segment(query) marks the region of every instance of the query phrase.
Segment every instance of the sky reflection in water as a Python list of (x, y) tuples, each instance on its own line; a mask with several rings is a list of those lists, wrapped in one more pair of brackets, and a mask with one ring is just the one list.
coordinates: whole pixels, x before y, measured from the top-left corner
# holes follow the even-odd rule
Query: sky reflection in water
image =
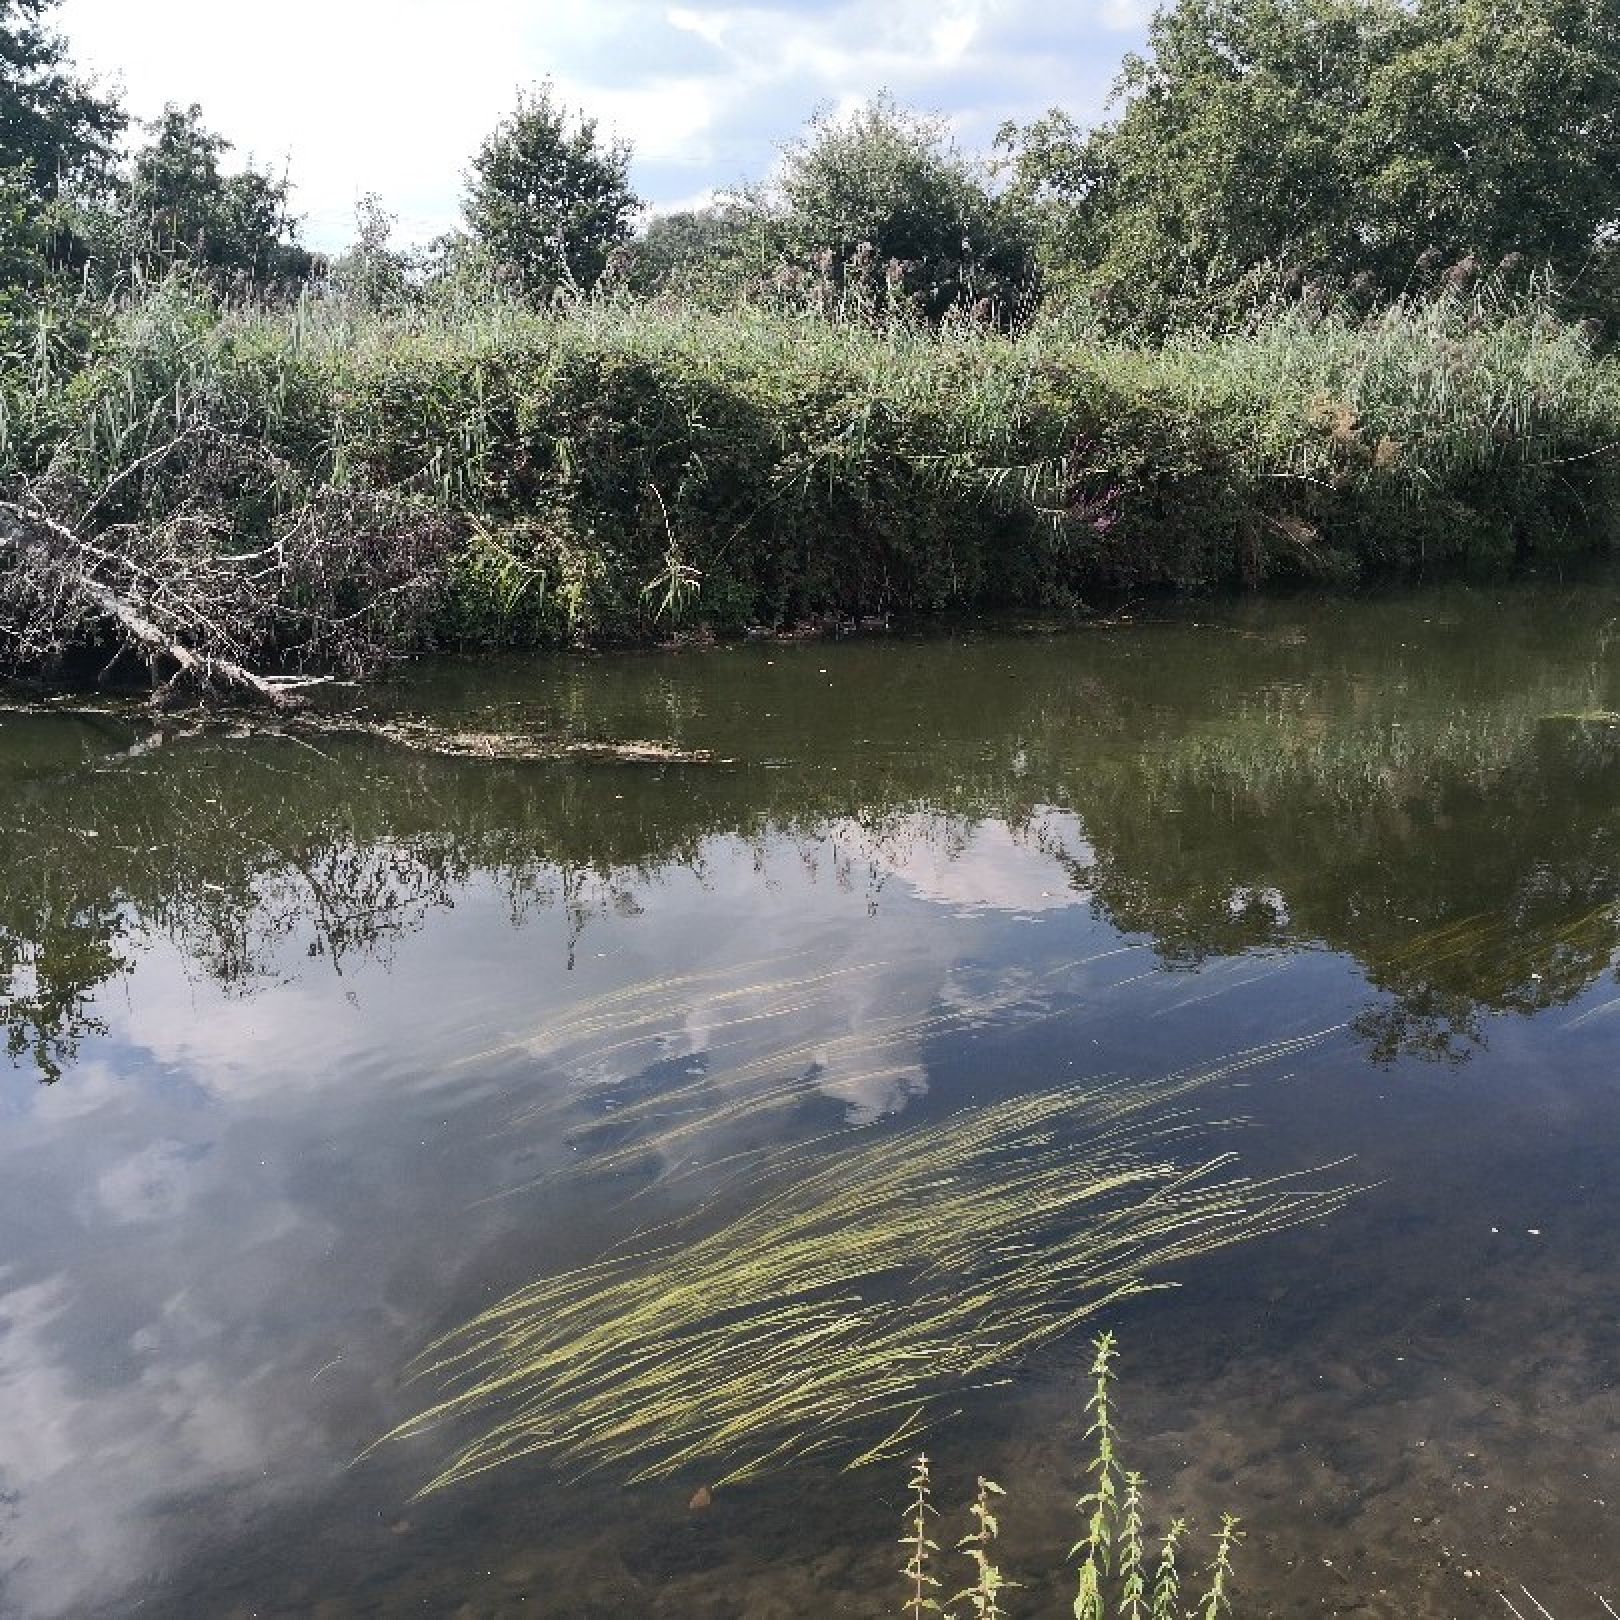
[[(752, 1551), (712, 1547), (693, 1565), (689, 1529), (600, 1485), (559, 1492), (542, 1466), (407, 1511), (405, 1500), (443, 1459), (431, 1436), (349, 1467), (356, 1452), (415, 1408), (398, 1375), (420, 1345), (512, 1288), (738, 1187), (746, 1156), (853, 1124), (869, 1130), (1107, 1071), (1150, 1079), (1265, 1042), (1337, 1027), (1322, 1055), (1235, 1083), (1208, 1110), (1258, 1119), (1239, 1148), (1263, 1172), (1358, 1155), (1356, 1177), (1383, 1182), (1364, 1210), (1203, 1269), (1184, 1295), (1132, 1308), (1149, 1416), (1177, 1380), (1231, 1406), (1236, 1345), (1264, 1358), (1275, 1404), (1334, 1346), (1380, 1335), (1454, 1282), (1459, 1227), (1477, 1239), (1509, 1165), (1517, 1179), (1501, 1208), (1575, 1208), (1564, 1245), (1513, 1274), (1578, 1315), (1560, 1342), (1566, 1386), (1603, 1386), (1615, 1311), (1604, 1290), (1602, 1137), (1620, 1015), (1620, 734), (1610, 592), (1540, 589), (1353, 604), (1264, 604), (1101, 634), (778, 648), (414, 675), (394, 696), (410, 711), (711, 749), (710, 766), (478, 766), (370, 747), (193, 738), (110, 721), (0, 717), (0, 806), (7, 831), (0, 975), (14, 1059), (0, 1112), (0, 1610), (22, 1614), (304, 1612), (515, 1603), (514, 1552), (545, 1532), (530, 1584), (604, 1603), (719, 1616), (767, 1591), (792, 1602), (792, 1557), (764, 1558), (788, 1502), (816, 1547), (870, 1532), (874, 1571), (888, 1568), (881, 1530), (807, 1476), (740, 1508)], [(1073, 1358), (1042, 1356), (1013, 1396), (966, 1413), (963, 1441), (1024, 1458), (1031, 1512), (1066, 1486), (1042, 1443)], [(1568, 1524), (1604, 1491), (1569, 1484), (1610, 1442), (1585, 1395), (1568, 1394), (1594, 1451), (1548, 1458), (1538, 1519)], [(1484, 1390), (1524, 1324), (1507, 1308), (1471, 1324), (1439, 1378)], [(1307, 1479), (1293, 1533), (1312, 1554), (1369, 1529)], [(1310, 1612), (1317, 1590), (1281, 1553), (1256, 1553), (1254, 1575), (1277, 1613)], [(1427, 1541), (1387, 1554), (1439, 1613), (1459, 1600)], [(1433, 1507), (1409, 1467), (1373, 1454), (1359, 1465), (1413, 1523)], [(1528, 1540), (1498, 1567), (1602, 1581), (1600, 1551), (1580, 1571)], [(559, 1173), (653, 1133), (660, 1143), (594, 1178)], [(1382, 1425), (1342, 1392), (1297, 1409), (1326, 1434), (1351, 1409)], [(691, 1135), (669, 1127), (742, 1097), (770, 1100)], [(1291, 1486), (1252, 1436), (1260, 1503)], [(1181, 1346), (1197, 1298), (1204, 1360)], [(1276, 1345), (1255, 1347), (1262, 1308)]]

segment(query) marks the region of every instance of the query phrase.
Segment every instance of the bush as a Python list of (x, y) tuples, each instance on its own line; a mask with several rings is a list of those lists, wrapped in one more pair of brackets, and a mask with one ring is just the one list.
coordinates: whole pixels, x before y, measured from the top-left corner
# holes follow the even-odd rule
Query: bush
[[(1086, 324), (1053, 313), (1014, 339), (967, 322), (835, 321), (743, 308), (721, 313), (607, 299), (548, 312), (457, 285), (376, 310), (356, 300), (307, 298), (292, 310), (231, 311), (181, 279), (139, 298), (100, 331), (85, 362), (59, 344), (18, 349), (0, 373), (0, 477), (83, 491), (93, 525), (208, 521), (224, 550), (267, 537), (306, 509), (376, 513), (382, 500), (425, 514), (452, 546), (440, 612), (398, 645), (632, 639), (898, 612), (1067, 609), (1100, 593), (1390, 577), (1567, 555), (1609, 544), (1620, 502), (1613, 447), (1620, 438), (1620, 367), (1544, 298), (1489, 287), (1374, 314), (1284, 306), (1239, 336), (1181, 338), (1154, 349), (1101, 341)], [(209, 483), (198, 457), (203, 442), (258, 446), (262, 478)]]

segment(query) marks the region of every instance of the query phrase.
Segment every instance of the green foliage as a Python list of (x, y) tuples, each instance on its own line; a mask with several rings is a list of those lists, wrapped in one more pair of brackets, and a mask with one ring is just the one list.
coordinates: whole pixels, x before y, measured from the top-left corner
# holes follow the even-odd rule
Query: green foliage
[(952, 1599), (953, 1606), (961, 1606), (977, 1620), (1005, 1620), (1005, 1611), (1002, 1607), (1002, 1593), (1018, 1584), (1007, 1580), (992, 1557), (999, 1532), (999, 1520), (995, 1511), (995, 1499), (1006, 1494), (1001, 1486), (980, 1475), (974, 1502), (971, 1507), (972, 1527), (958, 1542), (958, 1550), (971, 1561), (973, 1581)]
[(1246, 338), (1180, 340), (1158, 350), (1109, 345), (1050, 322), (1021, 339), (785, 319), (763, 313), (600, 307), (553, 320), (500, 316), (490, 323), (421, 324), (341, 357), (348, 453), (385, 482), (460, 468), (458, 500), (495, 532), (544, 534), (546, 547), (527, 555), (555, 605), (562, 555), (593, 555), (604, 571), (567, 582), (579, 606), (572, 633), (608, 638), (651, 633), (670, 623), (667, 584), (690, 582), (684, 614), (722, 632), (813, 617), (966, 607), (1061, 607), (1105, 590), (1253, 583), (1267, 578), (1343, 580), (1576, 551), (1606, 542), (1616, 493), (1617, 370), (1547, 308), (1479, 297), (1403, 306), (1372, 319), (1280, 313)]
[(474, 158), (463, 208), (469, 229), (497, 266), (528, 298), (543, 301), (561, 287), (592, 289), (607, 269), (610, 252), (629, 238), (633, 217), (640, 205), (628, 182), (629, 146), (622, 142), (600, 143), (595, 119), (575, 115), (558, 102), (549, 81), (518, 97), (516, 109), (485, 141)]
[[(1182, 1548), (1187, 1532), (1186, 1519), (1173, 1518), (1159, 1544), (1155, 1565), (1150, 1568), (1144, 1532), (1144, 1484), (1141, 1475), (1123, 1468), (1112, 1412), (1118, 1353), (1113, 1335), (1106, 1332), (1095, 1341), (1090, 1400), (1091, 1487), (1077, 1505), (1085, 1520), (1085, 1532), (1071, 1555), (1080, 1555), (1073, 1612), (1076, 1620), (1178, 1620), (1183, 1612)], [(1207, 1587), (1196, 1609), (1201, 1620), (1216, 1620), (1230, 1611), (1232, 1557), (1239, 1539), (1237, 1518), (1224, 1514), (1207, 1576)]]
[(1058, 112), (1006, 138), (1017, 159), (1014, 191), (1042, 213), (1050, 273), (1070, 290), (1098, 297), (1115, 318), (1151, 327), (1229, 321), (1277, 286), (1296, 291), (1314, 277), (1387, 297), (1458, 265), (1470, 276), (1512, 254), (1574, 276), (1620, 215), (1620, 13), (1609, 0), (1529, 0), (1507, 9), (1470, 0), (1181, 0), (1155, 17), (1147, 56), (1127, 58), (1117, 87), (1118, 117), (1086, 135)]
[(943, 120), (924, 117), (881, 96), (847, 117), (817, 116), (805, 137), (785, 152), (774, 219), (784, 251), (796, 266), (811, 267), (826, 286), (848, 293), (852, 302), (912, 304), (936, 319), (952, 308), (989, 300), (1009, 308), (1028, 289), (1034, 273), (1033, 239), (1020, 209), (992, 193), (983, 167), (959, 153)]
[(398, 218), (387, 210), (379, 194), (366, 192), (356, 204), (355, 237), (348, 250), (333, 263), (327, 279), (330, 289), (363, 309), (383, 311), (399, 307), (412, 293), (412, 262), (410, 256), (390, 246)]
[(262, 293), (301, 282), (310, 272), (310, 255), (297, 245), (295, 224), (288, 215), (288, 183), (250, 167), (228, 177), (220, 172), (220, 160), (230, 149), (230, 143), (204, 126), (199, 105), (182, 109), (170, 103), (161, 118), (147, 127), (151, 140), (135, 155), (124, 207), (127, 220), (129, 259), (157, 275), (180, 262), (225, 278), (241, 278)]
[(1425, 249), (1437, 249), (1451, 261), (1471, 255), (1489, 264), (1514, 251), (1573, 273), (1620, 216), (1620, 8), (1610, 0), (1524, 0), (1507, 7), (1484, 0), (1419, 0), (1402, 35), (1402, 50), (1369, 79), (1365, 109), (1354, 130), (1356, 170), (1366, 178), (1369, 208), (1382, 227), (1384, 260), (1391, 271)]
[(930, 1465), (927, 1453), (920, 1453), (914, 1461), (907, 1487), (909, 1498), (902, 1544), (907, 1550), (907, 1561), (901, 1572), (908, 1589), (903, 1611), (909, 1620), (922, 1620), (926, 1614), (943, 1612), (935, 1594), (943, 1584), (932, 1572), (932, 1562), (939, 1552), (938, 1544), (930, 1537), (930, 1520), (938, 1516), (933, 1504)]
[(654, 216), (630, 247), (625, 277), (632, 292), (645, 296), (673, 297), (726, 308), (758, 288), (779, 260), (780, 244), (769, 224), (756, 210), (736, 203), (720, 203), (708, 207)]
[(0, 0), (0, 170), (18, 174), (35, 197), (47, 201), (65, 190), (96, 188), (105, 180), (113, 161), (113, 144), (126, 120), (115, 99), (102, 95), (73, 73), (64, 42), (49, 30), (44, 21), (60, 0)]
[(1014, 340), (970, 325), (811, 320), (743, 305), (723, 313), (610, 299), (545, 313), (450, 277), (391, 304), (313, 295), (290, 309), (235, 309), (180, 275), (116, 314), (78, 322), (30, 317), (0, 370), (0, 465), (14, 474), (45, 465), (92, 488), (161, 445), (166, 473), (122, 480), (111, 520), (158, 523), (208, 488), (223, 535), (262, 526), (262, 501), (183, 479), (198, 434), (255, 435), (300, 499), (396, 492), (433, 505), (463, 538), (437, 633), (442, 643), (539, 645), (953, 609), (1067, 610), (1106, 591), (1376, 578), (1579, 554), (1610, 543), (1620, 502), (1620, 366), (1544, 299), (1485, 289), (1396, 305), (1372, 316), (1281, 308), (1242, 336), (1182, 336), (1153, 349), (1100, 340), (1090, 327), (1047, 318)]
[[(1224, 1514), (1195, 1611), (1184, 1608), (1183, 1551), (1188, 1530), (1185, 1518), (1172, 1519), (1151, 1559), (1144, 1531), (1144, 1483), (1141, 1475), (1123, 1469), (1112, 1414), (1117, 1354), (1114, 1336), (1107, 1332), (1095, 1340), (1091, 1394), (1088, 1402), (1091, 1488), (1077, 1504), (1086, 1529), (1070, 1556), (1080, 1556), (1072, 1612), (1076, 1620), (1180, 1620), (1193, 1613), (1201, 1620), (1218, 1620), (1232, 1612), (1233, 1557), (1241, 1538), (1238, 1519)], [(902, 1574), (907, 1587), (902, 1612), (909, 1620), (921, 1620), (925, 1614), (956, 1614), (964, 1620), (1007, 1620), (1001, 1596), (1019, 1584), (1007, 1579), (992, 1558), (1000, 1527), (996, 1500), (1007, 1492), (981, 1475), (970, 1511), (971, 1527), (956, 1545), (973, 1563), (973, 1583), (942, 1605), (933, 1595), (941, 1583), (932, 1572), (939, 1550), (928, 1529), (935, 1517), (929, 1459), (921, 1454), (913, 1463), (902, 1543), (910, 1553)]]
[(5, 344), (16, 327), (26, 325), (33, 300), (49, 275), (49, 240), (27, 170), (0, 170), (0, 344)]

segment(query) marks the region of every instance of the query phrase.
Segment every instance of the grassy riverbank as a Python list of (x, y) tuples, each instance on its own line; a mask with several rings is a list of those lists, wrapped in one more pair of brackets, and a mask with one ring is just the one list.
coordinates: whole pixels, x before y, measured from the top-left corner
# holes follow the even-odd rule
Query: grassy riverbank
[[(1485, 293), (1400, 306), (1370, 317), (1288, 310), (1242, 334), (1131, 348), (1052, 315), (1020, 334), (610, 302), (540, 313), (490, 297), (373, 310), (311, 298), (288, 310), (224, 310), (174, 282), (103, 319), (75, 344), (43, 334), (7, 362), (0, 383), (0, 484), (31, 493), (78, 536), (139, 535), (155, 575), (172, 549), (193, 566), (200, 533), (218, 557), (270, 539), (283, 548), (275, 601), (239, 640), (243, 654), (320, 662), (345, 614), (365, 619), (368, 650), (646, 639), (704, 627), (723, 634), (817, 618), (971, 610), (1063, 610), (1122, 591), (1358, 580), (1564, 556), (1609, 546), (1620, 523), (1620, 365), (1544, 304)], [(287, 569), (288, 535), (320, 541), (319, 563)]]

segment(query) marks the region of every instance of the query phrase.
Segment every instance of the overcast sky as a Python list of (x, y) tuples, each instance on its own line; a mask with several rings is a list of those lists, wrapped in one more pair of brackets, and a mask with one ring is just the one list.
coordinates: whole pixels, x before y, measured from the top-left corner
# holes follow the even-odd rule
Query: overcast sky
[(81, 66), (123, 84), (133, 114), (153, 117), (167, 101), (202, 103), (207, 122), (261, 164), (290, 165), (307, 241), (331, 249), (349, 240), (356, 197), (374, 189), (401, 219), (401, 239), (425, 240), (455, 224), (462, 171), (481, 138), (511, 105), (518, 86), (551, 75), (565, 98), (635, 144), (634, 182), (653, 205), (670, 208), (769, 171), (777, 150), (820, 105), (849, 106), (886, 87), (903, 101), (949, 116), (966, 145), (982, 148), (1004, 118), (1028, 118), (1057, 103), (1088, 122), (1099, 112), (1123, 51), (1139, 43), (1151, 0), (767, 0), (741, 5), (686, 0), (281, 0), (273, 6), (226, 6), (218, 0), (64, 0), (56, 17)]

